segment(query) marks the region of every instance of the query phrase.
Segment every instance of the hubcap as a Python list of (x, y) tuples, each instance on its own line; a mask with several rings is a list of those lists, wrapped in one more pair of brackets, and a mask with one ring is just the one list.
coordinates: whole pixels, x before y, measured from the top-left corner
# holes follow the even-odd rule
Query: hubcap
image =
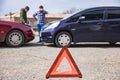
[(66, 34), (62, 34), (58, 37), (58, 41), (61, 46), (67, 46), (70, 42), (70, 37)]
[(18, 45), (22, 43), (22, 39), (23, 39), (21, 34), (16, 32), (14, 32), (10, 34), (9, 39), (10, 44), (14, 45), (14, 46)]

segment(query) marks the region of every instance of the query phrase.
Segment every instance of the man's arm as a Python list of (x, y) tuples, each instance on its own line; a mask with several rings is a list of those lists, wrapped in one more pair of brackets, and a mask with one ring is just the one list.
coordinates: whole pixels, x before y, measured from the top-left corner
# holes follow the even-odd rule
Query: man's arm
[(34, 15), (33, 13), (33, 17), (36, 21), (37, 20), (36, 15), (37, 17), (37, 11)]
[(27, 17), (26, 17), (24, 12), (22, 8), (20, 14), (20, 22), (24, 24), (27, 23)]
[(44, 10), (44, 13), (47, 14), (48, 14), (48, 12)]

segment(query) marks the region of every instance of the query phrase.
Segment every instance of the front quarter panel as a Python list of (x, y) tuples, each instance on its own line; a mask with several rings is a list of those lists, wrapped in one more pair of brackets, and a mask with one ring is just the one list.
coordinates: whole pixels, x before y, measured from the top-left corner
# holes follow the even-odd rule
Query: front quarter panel
[(26, 40), (29, 41), (35, 38), (34, 37), (34, 36), (32, 31), (30, 27), (29, 26), (18, 23), (13, 22), (1, 21), (0, 22), (0, 42), (4, 42), (7, 35), (10, 31), (14, 30), (18, 30), (22, 31), (25, 36)]
[(4, 42), (6, 36), (9, 31), (11, 30), (12, 26), (8, 25), (3, 25), (5, 24), (1, 25), (0, 26), (0, 42)]
[(74, 35), (73, 37), (75, 29), (77, 26), (72, 26), (72, 24), (77, 25), (77, 23), (64, 23), (60, 25), (57, 29), (55, 33), (56, 34), (62, 31), (65, 31), (70, 33), (73, 38), (73, 42), (74, 40)]

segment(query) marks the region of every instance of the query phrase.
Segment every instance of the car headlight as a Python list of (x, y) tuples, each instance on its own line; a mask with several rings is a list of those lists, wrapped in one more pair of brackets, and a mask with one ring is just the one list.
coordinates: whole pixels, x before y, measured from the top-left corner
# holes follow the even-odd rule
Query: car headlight
[(60, 22), (61, 21), (58, 21), (50, 25), (46, 28), (45, 29), (45, 30), (50, 29), (52, 29), (58, 26)]

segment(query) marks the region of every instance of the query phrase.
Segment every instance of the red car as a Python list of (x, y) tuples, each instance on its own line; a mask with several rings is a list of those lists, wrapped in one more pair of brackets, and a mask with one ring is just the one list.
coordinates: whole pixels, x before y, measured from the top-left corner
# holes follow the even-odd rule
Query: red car
[(0, 21), (0, 42), (4, 42), (9, 46), (13, 47), (17, 47), (22, 45), (27, 42), (32, 41), (34, 39), (34, 35), (30, 27), (31, 26), (21, 24), (19, 23), (4, 21)]

